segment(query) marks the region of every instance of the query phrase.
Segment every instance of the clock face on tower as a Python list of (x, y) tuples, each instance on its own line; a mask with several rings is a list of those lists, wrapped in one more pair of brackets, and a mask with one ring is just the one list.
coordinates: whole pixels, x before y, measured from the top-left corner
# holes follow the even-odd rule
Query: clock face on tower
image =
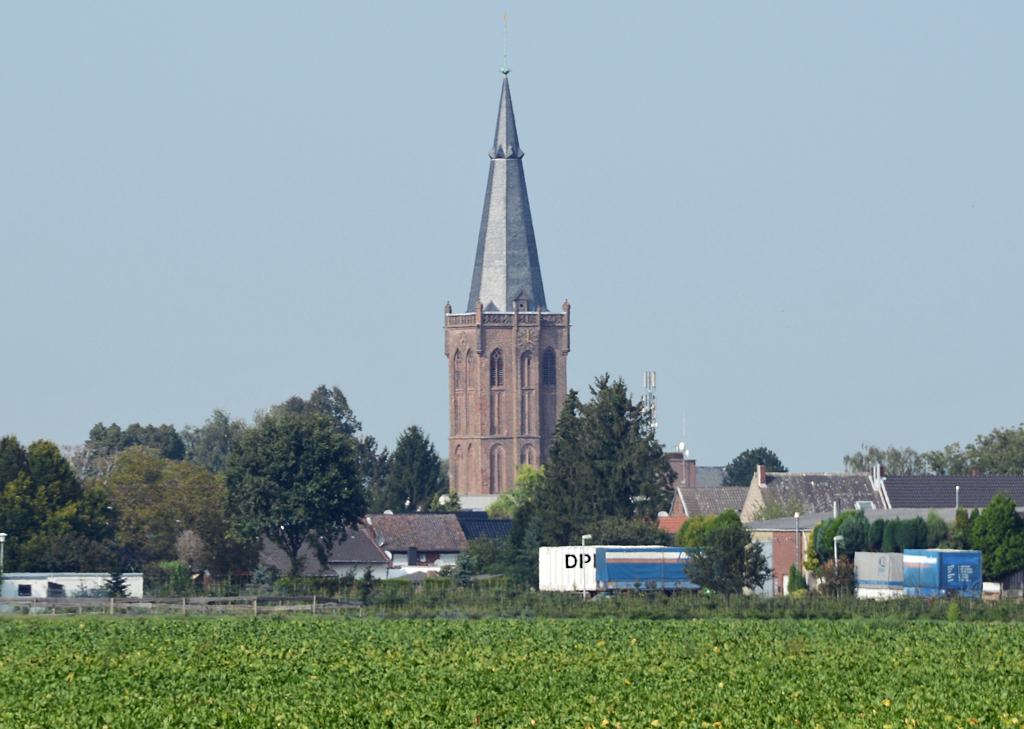
[(535, 331), (530, 329), (525, 330), (520, 330), (518, 333), (518, 343), (521, 349), (530, 349), (536, 344), (537, 338), (536, 340), (537, 335)]

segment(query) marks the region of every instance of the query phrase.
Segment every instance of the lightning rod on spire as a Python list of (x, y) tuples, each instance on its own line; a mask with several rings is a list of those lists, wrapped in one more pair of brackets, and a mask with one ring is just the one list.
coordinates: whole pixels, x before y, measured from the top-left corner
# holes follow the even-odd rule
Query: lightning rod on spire
[(504, 61), (501, 73), (507, 76), (510, 72), (507, 62), (507, 13), (503, 15), (504, 21)]

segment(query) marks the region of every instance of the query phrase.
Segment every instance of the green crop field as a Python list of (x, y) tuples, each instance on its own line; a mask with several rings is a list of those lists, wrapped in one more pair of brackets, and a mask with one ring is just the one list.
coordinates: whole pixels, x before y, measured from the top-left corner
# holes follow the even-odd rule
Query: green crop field
[(0, 727), (448, 727), (907, 727), (1019, 726), (1024, 717), (1024, 627), (1016, 623), (944, 623), (917, 620), (886, 628), (863, 621), (692, 621), (556, 620), (408, 621), (368, 619), (265, 619), (217, 618), (81, 619), (36, 617), (0, 620)]

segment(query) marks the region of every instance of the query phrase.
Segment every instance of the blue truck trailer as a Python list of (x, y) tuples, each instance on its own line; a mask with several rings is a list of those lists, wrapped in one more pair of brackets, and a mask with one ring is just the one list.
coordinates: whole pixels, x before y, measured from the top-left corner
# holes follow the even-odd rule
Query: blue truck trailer
[(685, 549), (662, 547), (600, 547), (596, 547), (596, 587), (600, 591), (638, 589), (643, 590), (658, 590), (699, 589), (688, 579), (686, 569), (689, 557)]
[(982, 555), (981, 551), (961, 550), (929, 549), (931, 550), (905, 550), (903, 554), (903, 579), (904, 593), (909, 596), (937, 597), (942, 596), (962, 596), (974, 598), (981, 598), (983, 592)]

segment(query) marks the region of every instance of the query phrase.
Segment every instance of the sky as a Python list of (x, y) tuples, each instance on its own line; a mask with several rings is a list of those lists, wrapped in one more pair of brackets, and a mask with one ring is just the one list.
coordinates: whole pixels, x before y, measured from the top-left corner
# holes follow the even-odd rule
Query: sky
[(744, 449), (767, 445), (794, 471), (843, 470), (842, 458), (865, 442), (930, 450), (1024, 421), (1024, 205), (1023, 4), (942, 2), (570, 4), (540, 3), (4, 3), (0, 11), (0, 433), (77, 445), (95, 423), (200, 425), (216, 407), (240, 417), (323, 384), (341, 387), (366, 432), (387, 445), (416, 423), (447, 453), (447, 380), (442, 327), (445, 302), (461, 311), (468, 296), (501, 84), (503, 15), (507, 11), (509, 76), (548, 305), (573, 304), (569, 385), (584, 393), (600, 373), (621, 377), (639, 395), (645, 369), (658, 372), (658, 437), (671, 450), (683, 440), (699, 465), (723, 465)]

